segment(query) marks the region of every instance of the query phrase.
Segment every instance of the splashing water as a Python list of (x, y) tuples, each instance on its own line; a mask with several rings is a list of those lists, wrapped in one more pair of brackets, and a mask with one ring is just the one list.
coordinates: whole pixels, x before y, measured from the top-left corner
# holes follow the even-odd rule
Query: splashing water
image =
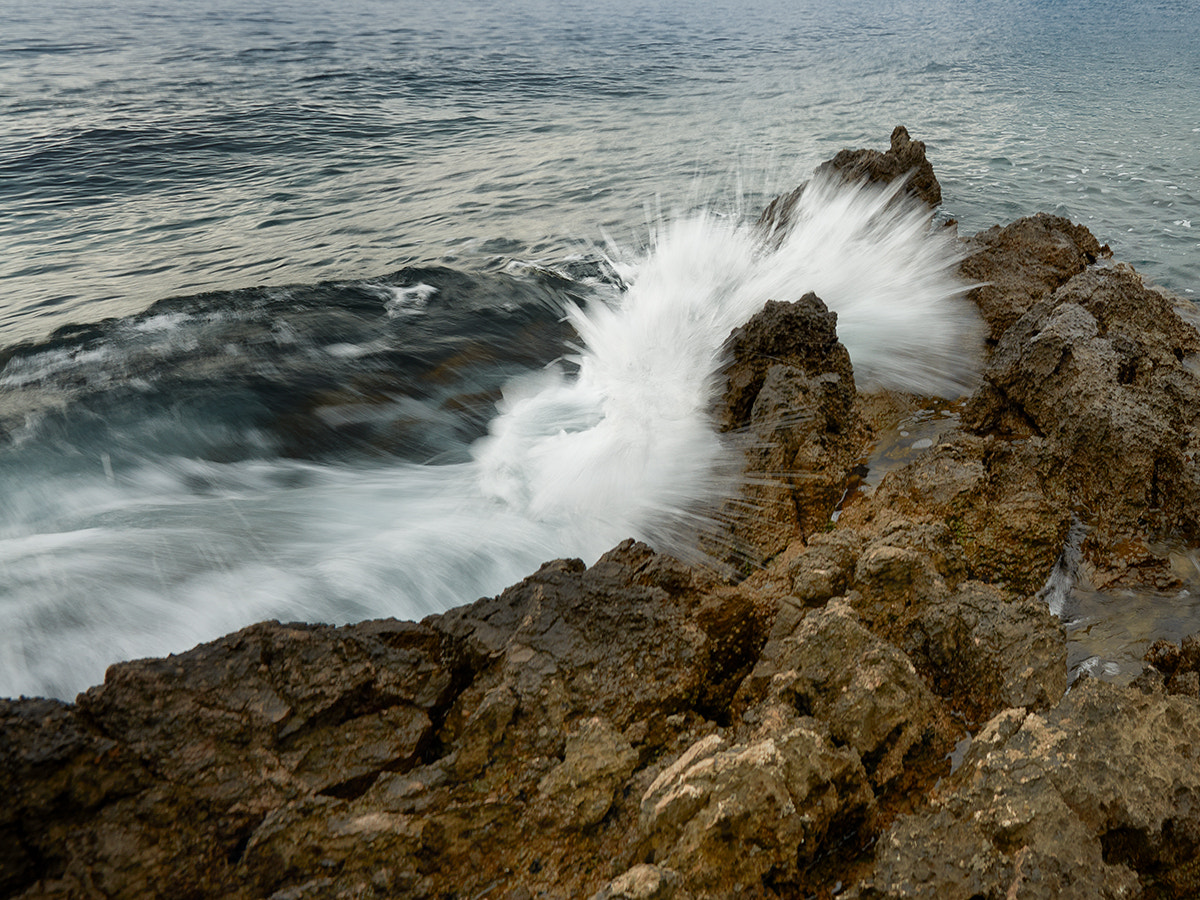
[(119, 659), (177, 651), (265, 617), (346, 622), (372, 616), (417, 617), (496, 592), (551, 558), (576, 555), (589, 561), (630, 535), (670, 549), (680, 547), (711, 506), (736, 488), (736, 459), (709, 421), (728, 334), (771, 299), (789, 300), (814, 290), (839, 317), (838, 329), (862, 382), (930, 394), (961, 394), (975, 378), (981, 329), (956, 277), (957, 247), (945, 230), (931, 230), (927, 212), (899, 202), (895, 192), (814, 182), (805, 191), (781, 240), (768, 242), (760, 229), (702, 212), (662, 227), (642, 258), (616, 263), (629, 289), (616, 298), (565, 311), (581, 339), (575, 357), (509, 384), (487, 435), (473, 446), (470, 461), (451, 465), (304, 463), (280, 459), (221, 463), (160, 456), (115, 475), (110, 465), (26, 482), (0, 504), (0, 612), (8, 626), (0, 637), (0, 694), (37, 693), (64, 696), (100, 679), (105, 665)]

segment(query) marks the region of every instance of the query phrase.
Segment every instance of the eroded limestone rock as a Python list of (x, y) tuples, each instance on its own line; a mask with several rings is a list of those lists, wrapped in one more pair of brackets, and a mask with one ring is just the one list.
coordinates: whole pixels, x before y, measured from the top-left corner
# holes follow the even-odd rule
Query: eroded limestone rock
[(875, 802), (857, 753), (834, 745), (825, 729), (815, 720), (800, 718), (785, 731), (751, 744), (730, 744), (717, 734), (697, 742), (656, 778), (641, 799), (641, 826), (656, 849), (655, 858), (682, 874), (689, 889), (699, 896), (733, 896), (741, 889), (757, 894), (757, 886), (769, 871), (784, 879), (796, 876), (798, 863), (818, 853), (833, 828), (854, 830), (868, 820)]
[(864, 898), (1011, 896), (1034, 898), (1128, 897), (1136, 894), (1148, 879), (1167, 888), (1166, 896), (1189, 896), (1200, 884), (1191, 866), (1200, 843), (1200, 706), (1189, 698), (1144, 694), (1093, 681), (1084, 681), (1045, 716), (1016, 710), (1000, 714), (979, 734), (958, 772), (949, 780), (928, 810), (898, 819), (879, 842), (874, 880), (857, 895)]

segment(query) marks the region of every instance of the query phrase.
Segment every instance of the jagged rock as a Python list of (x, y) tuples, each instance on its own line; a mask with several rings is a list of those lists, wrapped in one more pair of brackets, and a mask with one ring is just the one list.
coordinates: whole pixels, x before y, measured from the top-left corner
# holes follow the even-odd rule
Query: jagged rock
[(905, 191), (934, 209), (941, 204), (942, 198), (940, 185), (926, 156), (924, 142), (912, 140), (906, 128), (898, 124), (891, 134), (889, 150), (884, 152), (869, 149), (843, 150), (815, 170), (815, 176), (832, 171), (848, 182), (890, 183), (906, 176)]
[[(1193, 897), (1200, 893), (1200, 652), (1196, 641), (1154, 648), (1139, 694), (1083, 680), (1066, 695), (1064, 631), (1037, 597), (1079, 513), (1086, 521), (1083, 575), (1158, 569), (1151, 539), (1159, 528), (1196, 537), (1200, 404), (1194, 377), (1200, 336), (1130, 270), (1085, 268), (1105, 252), (1084, 228), (1041, 216), (977, 236), (963, 270), (993, 283), (976, 291), (996, 341), (986, 379), (955, 427), (873, 489), (842, 499), (868, 435), (835, 319), (815, 296), (773, 305), (732, 336), (728, 394), (714, 411), (728, 434), (747, 435), (761, 520), (742, 523), (741, 544), (760, 566), (736, 585), (627, 541), (592, 565), (558, 559), (501, 594), (417, 623), (373, 622), (342, 628), (263, 623), (169, 659), (122, 663), (74, 705), (41, 700), (0, 701), (0, 894), (30, 897), (499, 897), (671, 898), (816, 896), (901, 897)], [(855, 153), (830, 163), (853, 179), (903, 175), (923, 149), (898, 128), (890, 154)], [(956, 772), (947, 752), (963, 733), (999, 709), (976, 736)], [(767, 483), (782, 470), (804, 476)]]
[[(311, 790), (335, 794), (388, 768), (411, 764), (432, 730), (431, 715), (452, 694), (453, 666), (442, 665), (440, 636), (423, 626), (401, 622), (372, 622), (339, 631), (325, 626), (260, 624), (178, 656), (111, 666), (104, 684), (80, 696), (77, 707), (84, 719), (107, 735), (116, 736), (138, 756), (153, 759), (160, 776), (192, 786), (206, 801), (238, 803), (252, 812)], [(251, 786), (240, 776), (248, 758), (254, 760), (260, 773)]]
[[(80, 696), (75, 707), (11, 704), (6, 711), (27, 729), (32, 709), (41, 721), (28, 740), (5, 751), (0, 771), (18, 774), (10, 785), (11, 826), (26, 860), (0, 870), (0, 881), (13, 890), (41, 878), (37, 894), (78, 897), (92, 886), (110, 896), (154, 896), (175, 893), (221, 893), (248, 836), (270, 810), (299, 797), (353, 794), (384, 770), (414, 765), (431, 730), (431, 720), (452, 691), (453, 667), (443, 665), (439, 636), (413, 623), (375, 622), (343, 629), (306, 625), (260, 624), (178, 656), (111, 666), (105, 684)], [(47, 784), (31, 777), (29, 766), (51, 752), (56, 761), (53, 779), (79, 798), (66, 805), (46, 796)]]
[[(811, 715), (826, 723), (834, 740), (855, 750), (861, 757), (874, 785), (882, 787), (906, 774), (906, 765), (914, 768), (941, 760), (953, 744), (951, 728), (939, 701), (920, 680), (911, 661), (899, 649), (883, 641), (863, 627), (848, 602), (837, 600), (804, 616), (792, 634), (768, 643), (744, 687), (743, 705), (748, 707), (761, 699), (767, 707), (778, 705), (800, 715)], [(751, 722), (764, 715), (757, 711)]]
[(1072, 510), (1046, 488), (1040, 439), (1032, 438), (1020, 443), (952, 431), (906, 466), (885, 476), (870, 501), (850, 506), (841, 517), (846, 526), (870, 533), (906, 532), (914, 521), (938, 520), (942, 546), (934, 553), (930, 547), (917, 548), (929, 554), (939, 575), (951, 586), (966, 577), (1003, 584), (1012, 592), (1033, 594), (1043, 586), (1064, 545), (1072, 526)]
[[(746, 483), (741, 497), (727, 506), (726, 516), (733, 524), (730, 539), (737, 551), (758, 563), (778, 553), (795, 537), (806, 539), (826, 526), (865, 444), (869, 432), (855, 404), (854, 377), (848, 353), (836, 337), (836, 316), (811, 292), (793, 303), (772, 301), (729, 338), (732, 361), (726, 370), (728, 387), (716, 416), (722, 431), (739, 431), (746, 459)], [(754, 511), (752, 517), (740, 512), (748, 507)]]
[(679, 891), (680, 878), (677, 872), (662, 867), (643, 863), (635, 866), (611, 882), (593, 896), (590, 900), (684, 900), (686, 895)]
[(627, 740), (598, 716), (583, 721), (578, 729), (567, 735), (563, 761), (542, 778), (538, 785), (539, 792), (556, 799), (565, 810), (565, 824), (571, 827), (584, 828), (598, 823), (611, 808), (615, 791), (631, 774), (639, 757)]
[(965, 582), (953, 595), (927, 606), (907, 630), (911, 654), (939, 695), (950, 699), (952, 706), (974, 724), (984, 722), (1001, 708), (1020, 707), (1033, 710), (1046, 710), (1061, 698), (1067, 687), (1066, 640), (1062, 626), (1043, 601), (1032, 596), (1012, 601), (994, 587), (974, 582)]
[(1200, 845), (1200, 705), (1188, 698), (1141, 694), (1094, 681), (1084, 681), (1044, 717), (1021, 710), (1001, 712), (977, 737), (959, 770), (945, 785), (929, 810), (898, 819), (877, 845), (875, 877), (858, 895), (863, 898), (1016, 896), (1034, 898), (1128, 897), (1150, 886), (1166, 891), (1155, 896), (1193, 896), (1197, 883), (1191, 864)]
[(875, 802), (856, 752), (835, 746), (824, 728), (813, 719), (800, 718), (788, 729), (754, 743), (731, 745), (716, 734), (697, 742), (658, 776), (641, 798), (641, 824), (656, 849), (655, 858), (682, 874), (690, 890), (698, 897), (756, 896), (764, 893), (759, 885), (768, 872), (781, 881), (796, 877), (798, 864), (809, 859), (823, 847), (832, 829), (852, 832), (869, 818)]
[(978, 285), (967, 295), (979, 308), (988, 327), (991, 340), (998, 341), (1003, 333), (1039, 300), (1049, 296), (1054, 290), (1099, 258), (1112, 255), (1109, 247), (1101, 245), (1087, 229), (1062, 217), (1041, 213), (1003, 226), (995, 226), (966, 240), (965, 247), (969, 254), (960, 265), (960, 272), (967, 281)]
[(1144, 659), (1147, 665), (1135, 681), (1139, 688), (1148, 692), (1157, 691), (1188, 696), (1200, 701), (1200, 635), (1195, 634), (1184, 637), (1178, 645), (1163, 639), (1155, 641), (1146, 652)]
[[(984, 374), (985, 382), (964, 411), (964, 424), (980, 433), (1010, 430), (1024, 439), (1024, 469), (1037, 473), (1045, 493), (1062, 509), (1077, 512), (1090, 531), (1084, 545), (1084, 558), (1098, 570), (1153, 564), (1147, 549), (1133, 559), (1122, 559), (1124, 548), (1168, 531), (1189, 540), (1200, 536), (1200, 474), (1195, 461), (1199, 445), (1200, 385), (1191, 362), (1200, 349), (1200, 334), (1177, 315), (1169, 299), (1146, 288), (1134, 271), (1119, 267), (1081, 273), (1029, 309), (1002, 337)], [(1096, 571), (1092, 581), (1103, 582), (1104, 572)]]
[(852, 582), (858, 559), (862, 552), (863, 538), (852, 530), (838, 530), (831, 532), (815, 534), (809, 541), (806, 551), (798, 556), (789, 564), (788, 573), (791, 580), (793, 594), (804, 604), (810, 606), (822, 605), (833, 597), (842, 595)]
[[(871, 149), (844, 149), (814, 170), (814, 177), (826, 177), (839, 179), (848, 183), (890, 184), (897, 179), (907, 179), (901, 192), (933, 209), (942, 203), (941, 189), (931, 164), (926, 157), (925, 143), (911, 139), (906, 127), (898, 124), (892, 132), (889, 150), (882, 152)], [(759, 226), (774, 231), (786, 228), (794, 209), (807, 185), (802, 185), (793, 191), (775, 198), (764, 210), (758, 221)]]

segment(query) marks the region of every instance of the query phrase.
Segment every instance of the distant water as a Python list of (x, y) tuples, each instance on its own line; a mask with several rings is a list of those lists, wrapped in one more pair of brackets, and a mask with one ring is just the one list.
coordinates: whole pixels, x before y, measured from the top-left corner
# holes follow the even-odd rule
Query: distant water
[[(1196, 3), (1039, 2), (821, 3), (504, 2), (179, 4), (0, 0), (0, 620), (0, 694), (73, 692), (100, 679), (109, 661), (183, 649), (264, 616), (332, 621), (391, 614), (412, 618), (496, 591), (554, 555), (594, 556), (629, 533), (670, 544), (723, 489), (731, 463), (703, 420), (719, 338), (769, 296), (815, 289), (841, 313), (840, 329), (863, 376), (954, 392), (969, 368), (961, 324), (948, 314), (947, 248), (902, 222), (890, 247), (861, 215), (879, 198), (825, 197), (793, 244), (765, 256), (740, 224), (843, 146), (883, 146), (897, 122), (926, 142), (945, 194), (944, 210), (966, 233), (1044, 209), (1081, 221), (1148, 276), (1186, 296), (1200, 289), (1200, 14)], [(929, 301), (895, 322), (880, 322), (881, 300), (897, 290)]]

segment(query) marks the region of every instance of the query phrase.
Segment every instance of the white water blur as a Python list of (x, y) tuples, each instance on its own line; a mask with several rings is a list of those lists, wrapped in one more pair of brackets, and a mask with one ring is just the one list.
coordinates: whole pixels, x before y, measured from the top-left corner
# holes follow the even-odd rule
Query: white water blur
[(616, 263), (630, 289), (614, 301), (566, 311), (580, 338), (573, 375), (560, 365), (512, 383), (470, 463), (443, 466), (322, 464), (285, 461), (218, 463), (168, 457), (114, 473), (106, 460), (86, 461), (70, 476), (14, 482), (0, 502), (0, 695), (69, 695), (101, 679), (106, 665), (122, 659), (176, 652), (263, 618), (342, 622), (377, 616), (416, 618), (497, 592), (553, 557), (577, 556), (589, 561), (630, 535), (667, 547), (694, 528), (707, 506), (731, 490), (735, 461), (708, 421), (727, 336), (770, 299), (791, 300), (813, 290), (839, 315), (839, 330), (861, 380), (924, 393), (958, 395), (970, 385), (976, 373), (980, 328), (953, 272), (958, 257), (951, 236), (931, 228), (925, 212), (890, 200), (895, 193), (813, 183), (804, 195), (777, 247), (753, 227), (701, 212), (661, 227), (647, 253)]

